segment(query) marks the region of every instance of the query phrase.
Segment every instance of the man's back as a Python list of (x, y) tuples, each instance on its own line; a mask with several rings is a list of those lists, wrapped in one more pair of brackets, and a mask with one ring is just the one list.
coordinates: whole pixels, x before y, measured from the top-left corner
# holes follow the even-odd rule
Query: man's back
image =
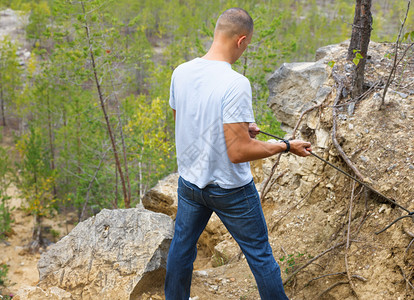
[(181, 65), (174, 71), (171, 83), (171, 92), (170, 105), (176, 112), (176, 139), (179, 174), (185, 179), (202, 188), (209, 184), (215, 183), (224, 188), (234, 188), (247, 184), (252, 178), (248, 163), (232, 164), (228, 157), (223, 128), (223, 123), (254, 122), (253, 113), (251, 107), (251, 88), (248, 79), (231, 69), (231, 65), (226, 62), (198, 58)]

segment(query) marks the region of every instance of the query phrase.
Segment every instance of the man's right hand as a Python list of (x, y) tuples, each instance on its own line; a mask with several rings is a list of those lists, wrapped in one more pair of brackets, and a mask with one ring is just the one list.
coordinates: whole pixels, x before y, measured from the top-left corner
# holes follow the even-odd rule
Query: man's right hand
[(305, 141), (299, 140), (291, 140), (289, 141), (290, 145), (290, 152), (296, 155), (304, 157), (311, 155), (311, 151), (312, 151), (311, 147), (311, 143)]

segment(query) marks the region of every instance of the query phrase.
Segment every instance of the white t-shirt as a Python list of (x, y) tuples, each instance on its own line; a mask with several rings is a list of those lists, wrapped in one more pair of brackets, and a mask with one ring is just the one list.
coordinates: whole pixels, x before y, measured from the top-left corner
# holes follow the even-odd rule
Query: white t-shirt
[(243, 186), (252, 180), (249, 162), (234, 164), (229, 160), (224, 136), (223, 123), (255, 122), (252, 107), (252, 94), (249, 80), (244, 76), (234, 71), (229, 63), (222, 61), (216, 61), (197, 58), (179, 66), (174, 70), (171, 81), (169, 105), (176, 111), (176, 121), (175, 128), (178, 171), (183, 178), (201, 188), (209, 184), (217, 184), (221, 187), (228, 189)]

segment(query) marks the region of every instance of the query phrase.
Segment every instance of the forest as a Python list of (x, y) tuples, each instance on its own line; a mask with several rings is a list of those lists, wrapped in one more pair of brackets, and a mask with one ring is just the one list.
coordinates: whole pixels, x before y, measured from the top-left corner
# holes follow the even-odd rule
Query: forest
[[(181, 63), (204, 54), (208, 49), (211, 42), (216, 19), (221, 12), (230, 7), (243, 7), (252, 15), (255, 25), (253, 40), (246, 52), (233, 68), (248, 77), (252, 84), (254, 110), (257, 124), (265, 131), (283, 134), (280, 125), (266, 105), (268, 95), (267, 80), (274, 70), (284, 62), (313, 61), (315, 50), (322, 46), (341, 42), (350, 38), (355, 0), (270, 0), (243, 1), (219, 0), (206, 1), (184, 0), (87, 0), (83, 1), (53, 0), (0, 0), (0, 10), (11, 8), (27, 19), (25, 33), (30, 57), (23, 63), (18, 53), (23, 46), (6, 35), (0, 43), (0, 141), (5, 135), (12, 136), (13, 146), (0, 146), (0, 240), (12, 227), (7, 190), (10, 185), (16, 186), (25, 202), (24, 209), (34, 217), (38, 226), (36, 232), (40, 235), (42, 218), (74, 210), (80, 222), (104, 208), (123, 208), (134, 207), (148, 190), (160, 179), (176, 170), (173, 115), (168, 103), (170, 78), (173, 70)], [(373, 28), (371, 40), (381, 42), (395, 42), (402, 17), (407, 6), (407, 0), (373, 1)], [(413, 28), (413, 18), (407, 20), (406, 27)]]

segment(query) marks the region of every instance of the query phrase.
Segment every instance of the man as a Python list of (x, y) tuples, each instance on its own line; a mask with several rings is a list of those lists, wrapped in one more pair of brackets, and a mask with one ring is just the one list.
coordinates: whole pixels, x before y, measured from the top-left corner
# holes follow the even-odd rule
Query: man
[(254, 275), (262, 300), (287, 299), (282, 284), (279, 267), (274, 258), (268, 239), (268, 233), (259, 197), (252, 178), (249, 161), (267, 157), (287, 150), (299, 156), (310, 156), (310, 143), (298, 140), (286, 141), (282, 143), (266, 143), (253, 138), (260, 132), (254, 121), (252, 108), (251, 87), (247, 78), (231, 69), (231, 64), (237, 61), (250, 43), (253, 32), (253, 21), (245, 10), (238, 8), (232, 8), (225, 11), (218, 19), (211, 48), (202, 58), (198, 58), (178, 66), (174, 72), (171, 81), (170, 102), (176, 122), (176, 145), (179, 177), (178, 188), (178, 209), (176, 219), (174, 237), (169, 250), (165, 288), (165, 296), (167, 300), (189, 300), (194, 259), (197, 253), (196, 244), (212, 213), (215, 212), (240, 246)]

